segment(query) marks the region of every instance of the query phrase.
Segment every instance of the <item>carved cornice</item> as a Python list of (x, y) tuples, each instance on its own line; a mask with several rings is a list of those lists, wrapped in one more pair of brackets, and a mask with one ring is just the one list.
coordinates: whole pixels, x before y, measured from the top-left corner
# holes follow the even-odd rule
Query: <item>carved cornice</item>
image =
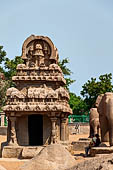
[(7, 105), (5, 106), (4, 106), (3, 110), (6, 112), (19, 111), (30, 112), (28, 111), (39, 112), (63, 112), (67, 113), (72, 114), (72, 111), (68, 105), (68, 107), (61, 105), (28, 105), (30, 106), (26, 105), (17, 105), (19, 106), (15, 105)]
[(13, 76), (12, 79), (14, 81), (21, 81), (25, 80), (30, 81), (28, 80), (35, 81), (37, 80), (38, 81), (46, 81), (44, 80), (49, 81), (55, 81), (64, 82), (62, 83), (66, 84), (66, 81), (63, 77), (59, 76)]

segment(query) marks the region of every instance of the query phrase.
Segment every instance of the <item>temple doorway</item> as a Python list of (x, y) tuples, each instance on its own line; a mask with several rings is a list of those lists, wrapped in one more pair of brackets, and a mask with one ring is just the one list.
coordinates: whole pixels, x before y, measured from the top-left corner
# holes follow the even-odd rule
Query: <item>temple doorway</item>
[(41, 115), (29, 115), (28, 118), (28, 126), (29, 140), (29, 145), (34, 146), (43, 145), (43, 116)]

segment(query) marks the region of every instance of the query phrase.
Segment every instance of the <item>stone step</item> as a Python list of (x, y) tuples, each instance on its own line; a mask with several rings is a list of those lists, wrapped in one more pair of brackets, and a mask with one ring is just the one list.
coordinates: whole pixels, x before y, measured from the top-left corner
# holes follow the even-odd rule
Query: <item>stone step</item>
[(113, 153), (113, 145), (112, 147), (108, 146), (106, 147), (92, 147), (90, 151), (90, 155), (93, 156), (97, 155), (98, 154), (108, 154)]

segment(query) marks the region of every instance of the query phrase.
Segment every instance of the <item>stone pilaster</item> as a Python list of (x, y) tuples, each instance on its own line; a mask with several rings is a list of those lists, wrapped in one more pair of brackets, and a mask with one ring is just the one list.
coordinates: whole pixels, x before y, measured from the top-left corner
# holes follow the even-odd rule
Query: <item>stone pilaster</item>
[(61, 121), (61, 140), (64, 141), (66, 140), (66, 121), (67, 119), (66, 118), (62, 118)]
[(16, 126), (15, 128), (16, 124), (16, 117), (9, 117), (9, 119), (11, 123), (11, 131), (10, 140), (8, 145), (15, 145), (13, 146), (18, 145), (17, 143), (16, 132)]
[(57, 118), (49, 118), (51, 119), (52, 127), (51, 140), (51, 144), (56, 143), (56, 124)]
[(5, 113), (3, 111), (1, 114), (1, 126), (4, 126), (5, 124), (5, 120), (4, 122), (5, 118)]
[(66, 120), (66, 139), (64, 139), (68, 141), (69, 139), (69, 132), (68, 121), (68, 117)]

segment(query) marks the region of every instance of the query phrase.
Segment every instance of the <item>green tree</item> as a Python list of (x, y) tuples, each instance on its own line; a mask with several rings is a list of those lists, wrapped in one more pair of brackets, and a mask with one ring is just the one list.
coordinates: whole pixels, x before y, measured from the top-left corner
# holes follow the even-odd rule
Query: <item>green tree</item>
[(2, 65), (5, 60), (6, 53), (3, 49), (3, 46), (0, 46), (0, 72), (4, 72), (3, 66)]
[(76, 81), (74, 79), (73, 81), (70, 77), (72, 73), (71, 71), (67, 66), (68, 62), (69, 64), (69, 59), (67, 58), (64, 59), (59, 61), (58, 65), (59, 65), (63, 73), (64, 77), (66, 81), (66, 87), (69, 91), (69, 86)]
[(4, 74), (5, 75), (5, 79), (4, 81), (1, 77), (0, 80), (0, 108), (5, 105), (6, 99), (6, 92), (8, 88), (15, 85), (12, 81), (12, 76), (16, 74), (16, 69), (17, 65), (23, 62), (23, 61), (20, 56), (17, 56), (13, 59), (12, 60), (6, 57), (6, 53), (3, 49), (3, 46), (0, 46), (0, 72)]
[(4, 73), (6, 78), (6, 79), (11, 80), (12, 76), (14, 76), (16, 73), (16, 68), (18, 64), (23, 63), (23, 61), (21, 57), (22, 56), (17, 56), (13, 59), (10, 59), (6, 57), (6, 53), (3, 49), (3, 46), (0, 46), (0, 72)]
[(109, 74), (102, 75), (100, 76), (98, 81), (96, 81), (96, 78), (91, 78), (91, 80), (87, 80), (89, 81), (85, 83), (82, 87), (81, 95), (84, 97), (84, 100), (88, 106), (89, 110), (92, 107), (94, 107), (96, 99), (97, 99), (98, 95), (103, 94), (106, 92), (112, 92), (113, 90), (112, 79), (112, 75), (111, 73)]
[(87, 114), (88, 108), (87, 104), (85, 102), (80, 96), (76, 96), (76, 94), (72, 93), (70, 93), (70, 98), (69, 102), (71, 109), (72, 107), (73, 114), (80, 115)]
[[(9, 86), (9, 81), (7, 81), (3, 79), (2, 78), (0, 75), (0, 108), (5, 104), (6, 98), (6, 91)], [(6, 56), (6, 52), (3, 50), (3, 46), (0, 46), (0, 72), (2, 73), (6, 72), (5, 71), (3, 67), (3, 63), (5, 62), (6, 57), (4, 56)]]
[(23, 63), (23, 61), (21, 57), (22, 56), (17, 56), (13, 59), (6, 58), (4, 63), (5, 69), (5, 73), (4, 71), (5, 77), (9, 80), (13, 79), (12, 78), (12, 76), (16, 75), (16, 69), (17, 65)]
[(10, 83), (9, 80), (2, 80), (0, 77), (0, 111), (3, 105), (4, 107), (6, 100), (6, 90), (10, 87)]
[(3, 50), (3, 46), (0, 46), (0, 64), (4, 61), (5, 61), (6, 52)]

